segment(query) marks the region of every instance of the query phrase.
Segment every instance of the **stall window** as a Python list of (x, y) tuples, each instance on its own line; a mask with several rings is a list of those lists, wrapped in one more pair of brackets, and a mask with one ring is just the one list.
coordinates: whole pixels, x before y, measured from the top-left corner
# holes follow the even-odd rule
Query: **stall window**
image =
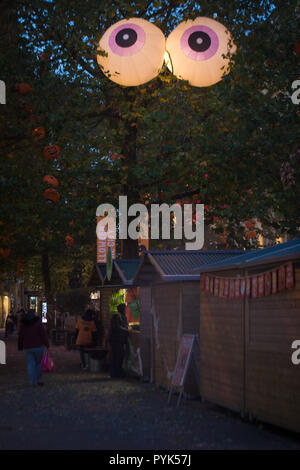
[(37, 313), (37, 297), (35, 296), (30, 296), (29, 301), (29, 307), (30, 309), (34, 309)]

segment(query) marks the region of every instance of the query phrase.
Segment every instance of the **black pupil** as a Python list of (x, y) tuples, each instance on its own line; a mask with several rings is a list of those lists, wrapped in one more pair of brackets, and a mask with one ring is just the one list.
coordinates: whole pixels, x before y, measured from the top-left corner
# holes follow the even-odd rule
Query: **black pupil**
[(196, 31), (189, 36), (188, 43), (191, 49), (197, 52), (204, 52), (210, 48), (211, 44), (211, 40), (208, 34), (204, 32), (200, 31)]
[(137, 35), (136, 31), (130, 28), (124, 28), (124, 29), (118, 32), (116, 36), (116, 42), (119, 47), (130, 47), (136, 43), (137, 39)]

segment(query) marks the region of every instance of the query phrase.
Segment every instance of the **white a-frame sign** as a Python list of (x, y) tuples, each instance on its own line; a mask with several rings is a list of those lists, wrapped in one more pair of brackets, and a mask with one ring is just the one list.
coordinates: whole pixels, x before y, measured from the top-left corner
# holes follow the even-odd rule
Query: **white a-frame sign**
[(182, 336), (182, 337), (177, 357), (176, 365), (173, 374), (168, 399), (168, 403), (170, 403), (171, 397), (174, 389), (180, 390), (179, 396), (177, 402), (177, 407), (179, 406), (182, 396), (184, 388), (185, 379), (190, 365), (192, 363), (196, 378), (199, 386), (199, 371), (197, 365), (198, 365), (199, 351), (199, 343), (197, 335), (186, 334)]

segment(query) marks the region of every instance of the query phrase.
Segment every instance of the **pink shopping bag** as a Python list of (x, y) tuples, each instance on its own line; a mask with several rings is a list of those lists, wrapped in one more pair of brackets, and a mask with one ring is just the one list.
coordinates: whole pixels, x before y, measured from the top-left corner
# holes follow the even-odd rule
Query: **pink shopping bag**
[(50, 355), (48, 351), (49, 350), (46, 350), (42, 359), (41, 365), (42, 371), (46, 372), (50, 372), (55, 371), (55, 366), (53, 360)]

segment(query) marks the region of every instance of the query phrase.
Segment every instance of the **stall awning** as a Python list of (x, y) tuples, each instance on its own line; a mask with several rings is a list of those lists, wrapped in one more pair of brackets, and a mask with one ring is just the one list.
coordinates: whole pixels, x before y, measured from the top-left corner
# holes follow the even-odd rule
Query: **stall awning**
[(204, 266), (199, 265), (194, 271), (196, 273), (219, 271), (237, 269), (243, 269), (256, 266), (272, 264), (292, 260), (300, 259), (300, 238), (299, 238), (283, 243), (274, 245), (260, 250), (252, 251), (240, 256), (232, 258), (231, 260), (224, 260)]
[(119, 259), (117, 260), (113, 260), (113, 264), (112, 275), (110, 280), (107, 279), (106, 274), (106, 263), (95, 263), (92, 275), (88, 284), (89, 287), (116, 287), (121, 288), (128, 287), (134, 285), (132, 280), (140, 263), (140, 259)]

